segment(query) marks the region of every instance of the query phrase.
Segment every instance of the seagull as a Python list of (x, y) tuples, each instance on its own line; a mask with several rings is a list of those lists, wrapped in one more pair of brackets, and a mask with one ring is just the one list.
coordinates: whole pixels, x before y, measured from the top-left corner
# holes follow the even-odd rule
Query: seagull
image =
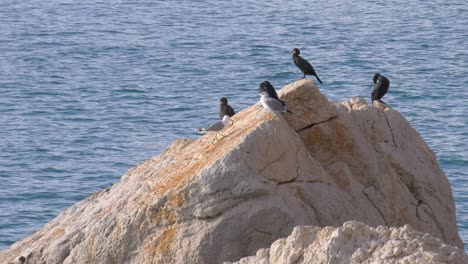
[(292, 112), (288, 110), (286, 105), (281, 103), (281, 101), (277, 99), (270, 97), (268, 93), (264, 91), (260, 93), (261, 99), (260, 97), (260, 102), (261, 104), (264, 108), (274, 112), (287, 112), (291, 114), (293, 114)]
[(269, 81), (263, 81), (259, 86), (259, 92), (263, 92), (263, 91), (268, 93), (269, 97), (276, 99), (281, 102), (282, 105), (286, 105), (285, 102), (278, 98), (278, 96), (275, 89)]
[(390, 82), (387, 78), (379, 73), (376, 73), (373, 77), (373, 81), (375, 85), (371, 95), (372, 103), (377, 100), (378, 101), (385, 104), (385, 102), (381, 101), (381, 99), (387, 92), (389, 88)]
[(218, 121), (216, 121), (206, 127), (197, 129), (196, 131), (201, 133), (212, 132), (217, 132), (215, 140), (217, 139), (219, 133), (223, 138), (225, 136), (221, 134), (221, 131), (227, 128), (233, 124), (233, 122), (228, 115), (224, 115), (223, 119)]
[(302, 78), (305, 78), (307, 74), (308, 75), (312, 75), (315, 76), (317, 80), (321, 83), (323, 83), (322, 82), (316, 73), (312, 65), (306, 60), (299, 56), (300, 52), (301, 51), (297, 48), (294, 48), (291, 53), (295, 65), (302, 71), (304, 75)]

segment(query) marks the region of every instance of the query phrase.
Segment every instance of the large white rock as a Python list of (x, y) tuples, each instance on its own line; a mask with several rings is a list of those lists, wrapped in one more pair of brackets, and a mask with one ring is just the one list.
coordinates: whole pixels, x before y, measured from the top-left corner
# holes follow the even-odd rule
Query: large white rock
[(234, 125), (222, 133), (227, 136), (214, 142), (216, 134), (208, 134), (194, 141), (183, 139), (176, 141), (158, 156), (139, 164), (130, 170), (112, 187), (96, 193), (66, 210), (40, 229), (0, 253), (0, 260), (6, 263), (17, 263), (24, 259), (28, 263), (215, 263), (235, 260), (254, 254), (258, 249), (268, 247), (277, 239), (289, 235), (295, 226), (340, 226), (346, 221), (357, 220), (372, 226), (403, 226), (409, 223), (417, 230), (431, 234), (448, 245), (463, 247), (456, 228), (454, 201), (447, 178), (438, 166), (434, 155), (417, 133), (399, 113), (384, 105), (369, 106), (363, 100), (355, 99), (339, 104), (330, 103), (318, 90), (312, 81), (302, 80), (283, 88), (279, 93), (296, 115), (270, 113), (256, 104), (233, 117)]
[(438, 239), (426, 233), (417, 232), (408, 225), (401, 227), (389, 227), (380, 226), (376, 228), (371, 227), (359, 222), (352, 221), (344, 223), (341, 227), (324, 227), (324, 228), (308, 226), (295, 227), (291, 235), (286, 238), (278, 239), (267, 249), (260, 249), (255, 256), (243, 258), (233, 264), (291, 264), (314, 263), (318, 264), (341, 263), (366, 263), (370, 264), (395, 263), (406, 263), (410, 264), (419, 263), (430, 263), (461, 264), (468, 263), (468, 257), (460, 248), (444, 244)]

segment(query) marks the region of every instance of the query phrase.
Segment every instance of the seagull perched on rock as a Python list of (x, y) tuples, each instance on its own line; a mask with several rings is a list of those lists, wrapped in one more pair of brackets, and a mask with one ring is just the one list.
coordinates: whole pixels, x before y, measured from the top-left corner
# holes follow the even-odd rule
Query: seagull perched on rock
[(387, 78), (379, 73), (376, 73), (373, 77), (373, 81), (375, 85), (371, 95), (372, 103), (376, 100), (385, 104), (385, 102), (381, 101), (381, 99), (387, 92), (389, 88), (390, 82)]
[(264, 91), (260, 93), (261, 99), (260, 97), (260, 102), (261, 104), (264, 108), (274, 112), (287, 112), (291, 114), (293, 114), (292, 112), (288, 110), (286, 105), (282, 103), (281, 102), (280, 100), (270, 97), (268, 93)]
[(225, 136), (221, 134), (221, 131), (227, 128), (233, 124), (233, 122), (228, 115), (224, 115), (223, 119), (218, 121), (216, 121), (209, 125), (203, 128), (200, 128), (195, 131), (203, 133), (210, 132), (218, 132), (216, 135), (216, 140), (219, 134), (224, 137)]
[(302, 78), (305, 78), (307, 74), (308, 75), (312, 75), (316, 77), (317, 81), (319, 81), (321, 84), (322, 82), (316, 73), (314, 69), (310, 63), (306, 60), (299, 56), (300, 52), (301, 51), (297, 48), (294, 48), (291, 53), (295, 65), (302, 71), (304, 75)]
[(270, 97), (276, 99), (281, 102), (282, 105), (286, 105), (285, 102), (278, 98), (278, 96), (275, 89), (269, 81), (263, 81), (259, 86), (259, 92), (267, 92), (269, 96)]

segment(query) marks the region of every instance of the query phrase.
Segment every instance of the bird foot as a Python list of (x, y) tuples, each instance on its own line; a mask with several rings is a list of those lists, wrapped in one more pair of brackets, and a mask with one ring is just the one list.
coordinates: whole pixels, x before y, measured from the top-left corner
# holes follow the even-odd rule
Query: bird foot
[[(215, 138), (212, 143), (213, 143), (224, 138), (226, 136), (224, 135), (223, 134), (219, 132), (219, 133), (216, 134)], [(218, 135), (222, 136), (221, 137), (221, 138), (218, 139)]]

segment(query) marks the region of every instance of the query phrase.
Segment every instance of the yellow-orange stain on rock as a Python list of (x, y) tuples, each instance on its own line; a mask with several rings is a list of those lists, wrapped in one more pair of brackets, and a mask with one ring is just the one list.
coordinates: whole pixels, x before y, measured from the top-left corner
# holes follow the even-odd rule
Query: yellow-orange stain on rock
[[(317, 152), (322, 153), (322, 155), (317, 155), (318, 161), (326, 166), (335, 162), (338, 157), (354, 152), (354, 142), (349, 140), (349, 132), (347, 127), (339, 121), (330, 120), (329, 122), (317, 125), (309, 129), (300, 132), (301, 138), (310, 153), (313, 154)], [(323, 155), (325, 153), (329, 154), (327, 156)]]
[(173, 193), (169, 198), (166, 204), (169, 206), (174, 207), (183, 207), (185, 204), (185, 200), (182, 194), (180, 193)]
[(162, 257), (170, 252), (173, 242), (174, 242), (178, 232), (178, 228), (176, 225), (172, 225), (163, 230), (162, 234), (153, 236), (148, 239), (150, 240), (146, 242), (144, 247), (147, 256), (151, 259), (159, 257)]
[(49, 235), (49, 239), (56, 239), (61, 236), (65, 233), (65, 229), (62, 227), (58, 227), (56, 228), (52, 231), (51, 232), (50, 237)]
[(169, 208), (166, 206), (165, 206), (156, 211), (151, 211), (150, 216), (150, 220), (155, 223), (164, 224), (174, 224), (176, 219), (174, 211)]
[(340, 189), (341, 189), (349, 193), (350, 191), (351, 193), (351, 183), (347, 176), (340, 172), (336, 175), (330, 175), (334, 178), (333, 179)]
[(121, 237), (123, 229), (121, 225), (120, 224), (116, 224), (112, 233), (112, 238), (113, 236), (114, 240), (118, 240)]
[[(244, 137), (257, 127), (259, 123), (275, 116), (270, 113), (265, 111), (256, 105), (254, 105), (233, 117), (234, 125), (222, 132), (223, 137), (216, 140), (216, 133), (209, 133), (195, 141), (187, 142), (174, 153), (170, 153), (171, 157), (170, 162), (171, 166), (165, 166), (154, 173), (151, 178), (147, 181), (150, 185), (154, 194), (158, 196), (162, 195), (172, 189), (182, 186), (191, 180), (193, 176), (197, 175), (206, 168), (210, 167), (212, 164), (221, 159), (227, 154), (231, 152), (233, 148), (237, 147)], [(258, 111), (260, 113), (252, 113)]]

